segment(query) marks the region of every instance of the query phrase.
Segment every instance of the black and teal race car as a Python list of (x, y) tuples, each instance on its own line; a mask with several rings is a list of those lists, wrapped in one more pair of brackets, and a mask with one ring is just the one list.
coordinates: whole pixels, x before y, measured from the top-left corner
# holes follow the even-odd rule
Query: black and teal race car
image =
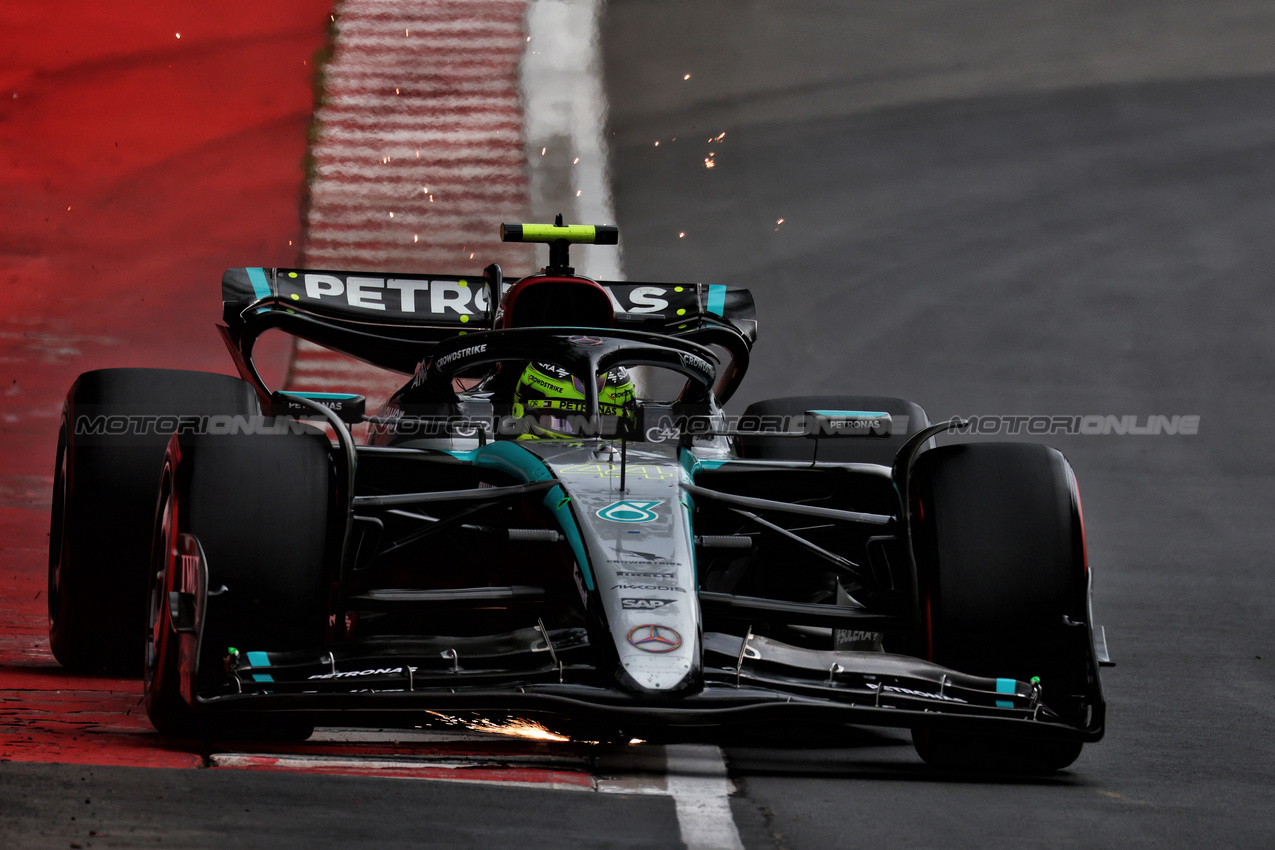
[[(705, 740), (725, 730), (827, 729), (850, 723), (908, 728), (926, 761), (1043, 770), (1065, 767), (1104, 732), (1104, 705), (1098, 671), (1106, 650), (1091, 613), (1090, 577), (1076, 477), (1061, 453), (1038, 444), (952, 441), (957, 422), (931, 425), (919, 405), (895, 398), (843, 395), (773, 398), (730, 416), (724, 407), (745, 376), (757, 325), (751, 293), (734, 286), (592, 281), (569, 267), (572, 243), (615, 243), (616, 228), (556, 225), (503, 225), (504, 240), (548, 243), (551, 258), (542, 272), (508, 283), (495, 264), (478, 276), (238, 268), (223, 276), (224, 337), (240, 377), (156, 369), (99, 370), (79, 376), (66, 400), (59, 441), (49, 560), (50, 639), (58, 660), (76, 670), (143, 669), (148, 716), (165, 735), (306, 738), (318, 721), (418, 724), (426, 712), (519, 714), (591, 739)], [(373, 414), (353, 387), (286, 393), (268, 388), (252, 362), (257, 338), (277, 329), (404, 375), (404, 387)], [(516, 397), (530, 363), (579, 389), (547, 433)], [(601, 401), (610, 377), (623, 372), (631, 393)]]

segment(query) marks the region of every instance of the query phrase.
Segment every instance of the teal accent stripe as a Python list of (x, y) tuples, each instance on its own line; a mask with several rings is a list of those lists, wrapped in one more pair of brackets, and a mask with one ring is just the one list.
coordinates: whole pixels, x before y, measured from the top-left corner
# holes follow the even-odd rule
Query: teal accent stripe
[(720, 459), (700, 459), (688, 449), (681, 449), (680, 462), (682, 468), (689, 477), (690, 482), (694, 483), (695, 476), (701, 471), (710, 471), (715, 470), (731, 461)]
[(297, 391), (287, 390), (288, 394), (302, 397), (310, 399), (350, 399), (359, 398), (358, 394), (345, 393), (323, 392)]
[[(718, 459), (707, 460), (698, 458), (691, 450), (683, 448), (680, 452), (679, 459), (683, 482), (693, 484), (696, 476), (701, 470), (714, 470), (729, 462), (728, 460)], [(687, 493), (683, 492), (679, 500), (685, 513), (689, 550), (692, 554), (696, 585), (698, 587), (698, 560), (695, 554), (693, 520), (695, 505), (694, 499)]]
[(708, 286), (707, 312), (714, 315), (723, 316), (725, 303), (725, 299), (727, 287), (724, 285), (719, 285), (713, 284)]
[[(996, 684), (997, 693), (1014, 695), (1016, 692), (1016, 680), (1005, 678), (998, 678)], [(1012, 708), (1014, 705), (1012, 701), (1002, 700), (996, 700), (997, 707), (1008, 708)]]
[(249, 267), (246, 270), (253, 286), (255, 295), (257, 299), (269, 297), (272, 293), (263, 268), (259, 267)]
[[(498, 441), (468, 452), (449, 452), (459, 459), (469, 461), (480, 467), (499, 469), (526, 483), (555, 479), (541, 458), (514, 441)], [(580, 533), (578, 524), (562, 486), (558, 485), (547, 491), (543, 503), (554, 515), (580, 566), (586, 587), (590, 591), (595, 590), (595, 584), (585, 546)]]
[(891, 415), (883, 411), (863, 411), (841, 410), (812, 410), (811, 412), (819, 415), (828, 416), (851, 416), (874, 417), (881, 417)]
[[(699, 587), (699, 580), (698, 559), (695, 551), (693, 522), (695, 507), (694, 498), (688, 493), (682, 490), (679, 495), (679, 501), (683, 511), (687, 538), (686, 542), (691, 556), (694, 573), (695, 587)], [(680, 479), (681, 484), (693, 484), (698, 459), (688, 449), (682, 448), (679, 455)]]
[[(260, 651), (253, 651), (246, 654), (249, 664), (254, 667), (271, 667), (268, 653)], [(269, 674), (256, 673), (252, 674), (254, 681), (261, 682), (274, 682), (273, 677)]]

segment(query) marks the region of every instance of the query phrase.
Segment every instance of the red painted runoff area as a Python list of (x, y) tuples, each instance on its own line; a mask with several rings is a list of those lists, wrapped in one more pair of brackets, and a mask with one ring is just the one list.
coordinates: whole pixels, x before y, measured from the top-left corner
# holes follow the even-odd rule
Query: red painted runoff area
[[(140, 703), (140, 681), (70, 676), (57, 665), (48, 650), (46, 592), (48, 514), (58, 422), (63, 395), (79, 372), (106, 366), (155, 366), (234, 372), (213, 325), (220, 317), (219, 280), (226, 266), (296, 264), (301, 235), (298, 206), (313, 99), (310, 78), (316, 54), (326, 43), (332, 0), (193, 2), (189, 0), (65, 0), (5, 0), (0, 39), (0, 760), (191, 767), (205, 762), (196, 745), (164, 741), (152, 731)], [(278, 343), (264, 352), (263, 364), (278, 381), (286, 366), (287, 347)]]
[[(213, 325), (220, 319), (219, 280), (226, 267), (300, 265), (300, 202), (313, 97), (310, 79), (317, 53), (326, 47), (332, 0), (291, 0), (287, 3), (124, 0), (115, 3), (7, 0), (0, 36), (0, 349), (0, 761), (263, 770), (519, 783), (588, 790), (594, 783), (580, 745), (509, 738), (447, 740), (447, 736), (407, 732), (405, 741), (340, 733), (299, 745), (220, 742), (210, 751), (202, 742), (165, 740), (150, 728), (137, 680), (72, 675), (58, 665), (48, 649), (46, 596), (49, 511), (58, 420), (65, 391), (79, 373), (100, 367), (147, 366), (234, 372)], [(268, 383), (278, 386), (286, 376), (290, 347), (267, 338), (257, 357)], [(503, 15), (494, 25), (517, 29), (521, 4), (487, 4)], [(518, 116), (513, 66), (506, 58), (508, 112)], [(520, 141), (510, 155), (521, 169)]]

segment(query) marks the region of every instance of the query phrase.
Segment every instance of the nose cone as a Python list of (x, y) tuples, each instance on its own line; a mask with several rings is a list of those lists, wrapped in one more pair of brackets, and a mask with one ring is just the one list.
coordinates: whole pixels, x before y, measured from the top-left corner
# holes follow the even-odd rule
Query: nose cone
[(673, 693), (696, 687), (699, 680), (700, 616), (692, 539), (690, 503), (680, 487), (685, 473), (680, 464), (676, 447), (628, 447), (623, 491), (620, 487), (621, 453), (566, 451), (549, 459), (551, 467), (568, 492), (597, 588), (601, 612), (620, 663), (616, 681), (627, 690), (640, 693)]
[(645, 623), (628, 628), (625, 645), (619, 646), (621, 665), (631, 682), (623, 682), (630, 690), (674, 692), (696, 687), (698, 678), (694, 673), (697, 665), (693, 664), (697, 634), (693, 632), (688, 638), (672, 626), (661, 623)]

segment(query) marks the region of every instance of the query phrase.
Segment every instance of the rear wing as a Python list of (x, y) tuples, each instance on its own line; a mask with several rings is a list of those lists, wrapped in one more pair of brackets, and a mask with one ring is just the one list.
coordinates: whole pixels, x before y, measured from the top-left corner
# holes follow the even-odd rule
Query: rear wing
[[(223, 313), (229, 343), (242, 371), (251, 367), (252, 344), (264, 331), (276, 328), (386, 369), (411, 375), (437, 342), (471, 331), (493, 327), (492, 289), (502, 286), (498, 268), (493, 277), (257, 268), (229, 268), (222, 277)], [(617, 328), (689, 337), (709, 344), (722, 343), (746, 363), (748, 351), (756, 337), (755, 306), (749, 290), (721, 285), (617, 282), (600, 281), (614, 303)]]

